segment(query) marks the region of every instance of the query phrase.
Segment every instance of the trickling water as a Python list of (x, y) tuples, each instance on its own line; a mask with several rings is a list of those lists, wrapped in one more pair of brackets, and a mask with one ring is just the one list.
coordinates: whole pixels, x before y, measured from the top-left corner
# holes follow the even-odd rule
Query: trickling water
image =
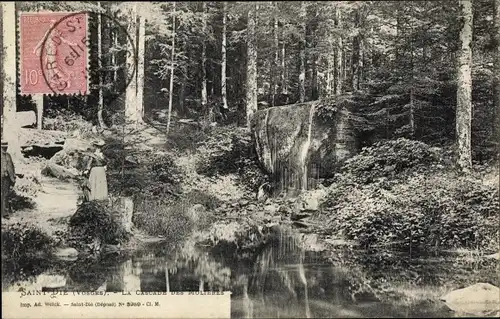
[(300, 175), (301, 181), (300, 186), (302, 190), (307, 190), (308, 170), (307, 159), (309, 151), (311, 145), (312, 131), (313, 119), (314, 115), (315, 107), (314, 103), (312, 103), (310, 108), (308, 129), (307, 138), (305, 142), (302, 146), (300, 157), (301, 168), (301, 177)]

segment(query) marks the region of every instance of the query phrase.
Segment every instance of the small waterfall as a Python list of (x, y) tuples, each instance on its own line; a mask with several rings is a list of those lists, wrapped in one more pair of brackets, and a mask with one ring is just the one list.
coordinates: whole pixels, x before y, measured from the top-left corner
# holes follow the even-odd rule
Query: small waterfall
[(277, 172), (276, 170), (275, 163), (275, 144), (272, 145), (270, 144), (268, 128), (269, 114), (269, 109), (270, 108), (266, 109), (266, 113), (264, 121), (264, 125), (266, 141), (267, 144), (270, 148), (270, 157), (267, 157), (267, 156), (263, 159), (267, 167), (272, 167), (273, 171), (273, 174)]
[(308, 171), (307, 158), (309, 151), (311, 143), (312, 135), (312, 129), (315, 107), (314, 102), (311, 106), (309, 114), (309, 120), (307, 137), (306, 141), (302, 146), (300, 157), (300, 164), (301, 176), (297, 177), (301, 179), (299, 183), (302, 190), (307, 190), (308, 175)]

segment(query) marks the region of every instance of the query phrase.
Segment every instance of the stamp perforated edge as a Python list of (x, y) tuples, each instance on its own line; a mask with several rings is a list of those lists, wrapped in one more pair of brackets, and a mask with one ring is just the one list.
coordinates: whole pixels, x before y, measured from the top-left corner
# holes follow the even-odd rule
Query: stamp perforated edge
[(16, 44), (17, 48), (16, 52), (19, 52), (17, 59), (18, 72), (17, 72), (19, 81), (18, 86), (19, 94), (22, 96), (32, 96), (41, 95), (54, 97), (63, 96), (68, 96), (72, 97), (81, 96), (86, 96), (90, 94), (90, 76), (91, 78), (90, 65), (91, 53), (90, 46), (87, 46), (86, 59), (86, 92), (74, 93), (64, 93), (58, 94), (51, 91), (50, 86), (49, 88), (50, 92), (41, 93), (23, 92), (21, 84), (22, 76), (21, 72), (23, 60), (22, 56), (21, 43), (22, 32), (21, 31), (21, 18), (25, 15), (63, 15), (65, 16), (58, 21), (64, 20), (67, 16), (79, 14), (85, 14), (85, 21), (86, 37), (90, 42), (89, 15), (90, 12), (82, 11), (71, 12), (61, 11), (18, 11), (16, 34), (18, 35)]

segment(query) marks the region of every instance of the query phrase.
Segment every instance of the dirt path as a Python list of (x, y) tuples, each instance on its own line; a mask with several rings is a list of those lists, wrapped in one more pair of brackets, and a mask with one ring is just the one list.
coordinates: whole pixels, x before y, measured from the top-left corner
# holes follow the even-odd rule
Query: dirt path
[(41, 189), (34, 199), (36, 205), (34, 209), (14, 212), (10, 218), (3, 221), (4, 224), (13, 224), (17, 223), (30, 224), (38, 227), (51, 236), (58, 230), (63, 230), (66, 226), (69, 219), (76, 211), (79, 197), (81, 192), (78, 186), (73, 182), (63, 181), (53, 178), (42, 176), (41, 181)]

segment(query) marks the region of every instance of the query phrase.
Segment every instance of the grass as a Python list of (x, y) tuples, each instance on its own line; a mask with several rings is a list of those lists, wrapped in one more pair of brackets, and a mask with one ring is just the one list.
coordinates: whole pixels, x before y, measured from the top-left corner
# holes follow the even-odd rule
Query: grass
[(194, 226), (192, 221), (188, 216), (188, 210), (190, 206), (183, 203), (172, 204), (158, 200), (142, 200), (137, 205), (133, 220), (134, 225), (148, 234), (154, 236), (161, 236), (170, 241), (178, 241), (183, 239), (190, 233)]

